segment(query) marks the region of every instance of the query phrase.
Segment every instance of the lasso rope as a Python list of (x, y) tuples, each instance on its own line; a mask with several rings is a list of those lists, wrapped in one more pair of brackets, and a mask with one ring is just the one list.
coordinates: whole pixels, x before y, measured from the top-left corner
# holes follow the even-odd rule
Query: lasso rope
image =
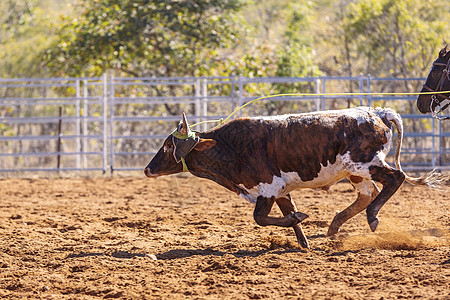
[(211, 129), (212, 130), (224, 124), (235, 114), (241, 110), (245, 107), (255, 102), (265, 99), (280, 97), (291, 97), (295, 96), (299, 97), (312, 96), (318, 97), (319, 96), (369, 96), (373, 95), (386, 96), (395, 96), (416, 95), (439, 94), (450, 93), (450, 91), (441, 91), (437, 92), (403, 92), (397, 93), (383, 92), (375, 93), (371, 92), (357, 93), (291, 93), (277, 94), (259, 97), (248, 102), (239, 107), (232, 112), (227, 118), (218, 120), (211, 120), (199, 122), (189, 126), (192, 127), (202, 124), (209, 123), (219, 123), (218, 125)]

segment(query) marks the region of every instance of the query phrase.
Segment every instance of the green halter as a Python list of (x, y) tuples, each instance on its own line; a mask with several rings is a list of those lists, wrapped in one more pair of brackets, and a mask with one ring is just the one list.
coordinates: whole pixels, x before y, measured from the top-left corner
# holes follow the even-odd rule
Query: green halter
[(183, 172), (190, 172), (185, 161), (185, 157), (189, 154), (199, 141), (199, 138), (197, 137), (195, 132), (190, 130), (189, 126), (187, 125), (187, 134), (182, 134), (176, 129), (171, 133), (174, 146), (174, 150), (173, 154), (176, 161), (178, 164), (181, 160), (183, 167)]

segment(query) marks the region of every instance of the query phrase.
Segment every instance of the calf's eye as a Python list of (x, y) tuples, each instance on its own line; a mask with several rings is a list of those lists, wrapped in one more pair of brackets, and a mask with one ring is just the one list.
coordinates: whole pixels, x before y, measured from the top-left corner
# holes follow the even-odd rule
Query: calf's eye
[(171, 151), (173, 149), (173, 145), (165, 145), (163, 149), (165, 151), (163, 152)]

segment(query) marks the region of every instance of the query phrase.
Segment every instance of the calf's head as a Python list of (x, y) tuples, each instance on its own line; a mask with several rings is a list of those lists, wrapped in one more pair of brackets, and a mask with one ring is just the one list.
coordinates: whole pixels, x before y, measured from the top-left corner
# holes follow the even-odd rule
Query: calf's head
[(182, 120), (176, 129), (167, 137), (162, 146), (151, 161), (144, 170), (145, 175), (150, 178), (154, 178), (165, 175), (170, 175), (189, 170), (185, 160), (188, 155), (193, 155), (193, 152), (200, 152), (211, 148), (215, 146), (216, 142), (211, 139), (204, 139), (199, 137), (200, 133), (192, 131), (189, 126), (184, 112)]

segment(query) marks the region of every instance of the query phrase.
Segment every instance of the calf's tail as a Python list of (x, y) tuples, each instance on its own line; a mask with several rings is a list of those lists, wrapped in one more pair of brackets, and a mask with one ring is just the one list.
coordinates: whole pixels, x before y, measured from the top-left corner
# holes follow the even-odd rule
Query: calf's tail
[(395, 165), (398, 170), (402, 172), (405, 176), (406, 181), (414, 185), (426, 186), (432, 189), (441, 190), (449, 187), (450, 183), (450, 176), (438, 173), (434, 170), (427, 174), (423, 176), (419, 177), (411, 177), (406, 174), (402, 169), (400, 162), (400, 154), (402, 145), (403, 135), (403, 127), (402, 120), (400, 115), (394, 111), (390, 109), (384, 109), (382, 112), (383, 116), (379, 117), (383, 117), (390, 122), (394, 124), (398, 132), (396, 150), (394, 160)]

